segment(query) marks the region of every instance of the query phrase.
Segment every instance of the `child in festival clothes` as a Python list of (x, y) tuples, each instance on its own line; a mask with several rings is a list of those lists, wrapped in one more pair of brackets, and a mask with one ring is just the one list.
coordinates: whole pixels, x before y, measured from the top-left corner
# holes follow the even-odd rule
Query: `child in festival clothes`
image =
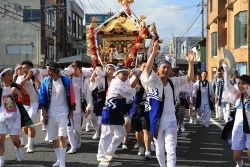
[(133, 95), (135, 97), (136, 89), (131, 88), (130, 83), (128, 79), (129, 74), (129, 70), (125, 68), (122, 68), (117, 70), (116, 74), (116, 78), (112, 80), (107, 94), (105, 106), (102, 112), (102, 128), (97, 157), (97, 160), (105, 162), (112, 160), (105, 155), (115, 158), (119, 158), (115, 153), (117, 148), (121, 143), (126, 133), (124, 125), (124, 119), (123, 114), (124, 110), (124, 106), (128, 104), (132, 101)]
[(4, 144), (6, 139), (6, 135), (9, 134), (12, 141), (15, 147), (16, 154), (17, 156), (17, 160), (20, 161), (24, 159), (23, 153), (22, 152), (20, 148), (21, 144), (21, 141), (19, 140), (19, 136), (21, 133), (21, 126), (29, 126), (33, 123), (32, 122), (27, 112), (23, 106), (23, 104), (28, 105), (29, 105), (30, 101), (29, 97), (27, 93), (22, 87), (23, 86), (13, 83), (13, 76), (12, 69), (10, 68), (4, 68), (0, 70), (0, 75), (2, 83), (3, 81), (3, 86), (0, 90), (1, 97), (0, 108), (0, 167), (4, 167), (4, 150), (5, 152)]

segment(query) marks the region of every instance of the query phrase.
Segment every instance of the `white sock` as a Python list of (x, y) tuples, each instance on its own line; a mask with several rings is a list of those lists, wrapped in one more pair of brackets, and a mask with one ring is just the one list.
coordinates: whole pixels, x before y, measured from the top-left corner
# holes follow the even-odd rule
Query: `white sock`
[(24, 157), (21, 149), (16, 147), (15, 146), (15, 151), (17, 156), (17, 160), (20, 161), (24, 160)]
[(66, 148), (60, 148), (60, 167), (65, 167), (65, 160), (66, 152)]
[(56, 155), (57, 161), (51, 166), (59, 166), (60, 164), (60, 148), (56, 148), (54, 150)]
[(20, 139), (21, 143), (22, 146), (24, 144), (23, 137), (18, 138)]
[(68, 139), (72, 149), (76, 149), (76, 145), (77, 141), (76, 143), (76, 137), (74, 132), (73, 131), (72, 129), (71, 131), (69, 130), (67, 131)]
[(28, 138), (28, 145), (27, 150), (33, 150), (34, 138)]
[(0, 167), (3, 167), (4, 165), (4, 156), (0, 156)]

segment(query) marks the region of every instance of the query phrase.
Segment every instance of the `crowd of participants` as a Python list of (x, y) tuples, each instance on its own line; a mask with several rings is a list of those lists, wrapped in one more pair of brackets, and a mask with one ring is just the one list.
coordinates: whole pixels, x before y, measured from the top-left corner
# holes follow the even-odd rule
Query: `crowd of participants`
[[(234, 105), (236, 112), (230, 140), (237, 167), (242, 167), (244, 163), (241, 159), (243, 150), (250, 148), (248, 132), (249, 133), (250, 114), (246, 111), (250, 109), (249, 91), (250, 77), (246, 75), (238, 76), (236, 72), (231, 81), (228, 76), (228, 68), (226, 64), (218, 68), (216, 77), (212, 83), (207, 80), (207, 71), (203, 71), (194, 77), (194, 68), (193, 64), (194, 54), (190, 51), (187, 57), (188, 67), (186, 75), (177, 69), (173, 69), (171, 59), (162, 60), (159, 64), (153, 63), (159, 49), (159, 43), (155, 41), (152, 53), (147, 61), (138, 64), (138, 68), (127, 68), (109, 63), (104, 66), (98, 65), (94, 68), (84, 68), (82, 62), (76, 61), (66, 68), (61, 69), (57, 63), (51, 62), (43, 68), (34, 68), (32, 62), (24, 61), (16, 66), (14, 71), (10, 68), (4, 68), (0, 70), (2, 86), (0, 90), (1, 99), (0, 116), (0, 167), (4, 167), (4, 156), (6, 135), (9, 134), (14, 145), (18, 162), (23, 160), (24, 156), (20, 148), (24, 146), (27, 153), (33, 153), (36, 134), (35, 122), (39, 110), (42, 124), (42, 130), (46, 132), (45, 140), (51, 143), (56, 156), (55, 162), (52, 166), (65, 167), (65, 161), (66, 153), (71, 154), (78, 153), (81, 145), (82, 128), (89, 132), (91, 126), (95, 132), (92, 140), (99, 140), (99, 145), (97, 149), (97, 161), (107, 162), (120, 157), (115, 152), (122, 143), (122, 150), (128, 150), (128, 141), (131, 129), (135, 131), (136, 143), (133, 148), (138, 149), (138, 155), (150, 161), (153, 150), (161, 167), (176, 167), (176, 157), (177, 135), (185, 131), (184, 119), (186, 110), (188, 110), (189, 124), (198, 124), (206, 128), (210, 126), (211, 111), (215, 111), (215, 118), (226, 123), (232, 119), (230, 112)], [(28, 138), (25, 146), (23, 137)], [(66, 149), (69, 142), (70, 147)]]

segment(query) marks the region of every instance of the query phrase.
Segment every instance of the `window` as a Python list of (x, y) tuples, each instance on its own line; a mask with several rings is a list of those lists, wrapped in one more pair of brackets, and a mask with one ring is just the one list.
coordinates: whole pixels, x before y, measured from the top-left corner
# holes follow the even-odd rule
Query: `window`
[(240, 48), (242, 46), (246, 46), (247, 44), (247, 11), (243, 11), (241, 12), (236, 15), (235, 16), (235, 22), (234, 35), (235, 49)]
[(78, 34), (78, 39), (81, 39), (82, 35), (82, 20), (79, 16), (79, 22), (78, 20), (79, 27), (78, 25), (79, 30), (78, 32), (79, 36)]
[(78, 26), (79, 28), (78, 19), (78, 15), (76, 15), (76, 22), (75, 20), (76, 32), (75, 37), (78, 38), (78, 35), (79, 30)]
[(213, 10), (213, 0), (210, 0), (210, 14)]
[(213, 32), (211, 35), (211, 55), (212, 57), (217, 56), (217, 32)]
[(72, 35), (75, 36), (76, 34), (76, 18), (75, 13), (72, 13)]
[(24, 19), (23, 17), (23, 22), (36, 22), (40, 21), (41, 16), (40, 11), (40, 9), (23, 9), (23, 15)]
[(32, 49), (33, 45), (29, 44), (7, 44), (6, 47), (6, 52), (7, 54), (22, 55), (32, 55)]
[(48, 43), (47, 52), (47, 58), (53, 58), (54, 56), (54, 46), (49, 44)]
[(46, 15), (46, 25), (48, 25), (50, 27), (54, 27), (54, 17), (53, 13), (49, 12), (47, 12)]
[(239, 62), (237, 63), (236, 64), (236, 69), (239, 73), (239, 75), (246, 75), (247, 73), (247, 63), (245, 62)]

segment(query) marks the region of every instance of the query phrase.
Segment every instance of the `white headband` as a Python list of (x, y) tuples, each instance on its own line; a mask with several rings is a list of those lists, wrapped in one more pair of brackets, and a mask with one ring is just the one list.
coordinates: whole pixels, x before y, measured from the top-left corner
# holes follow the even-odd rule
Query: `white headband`
[(12, 71), (12, 69), (10, 68), (8, 68), (4, 70), (0, 73), (0, 77), (2, 77), (2, 75), (8, 71)]
[(113, 64), (108, 64), (107, 63), (106, 68), (109, 66), (111, 66), (115, 68), (116, 71), (117, 67)]
[(18, 66), (15, 68), (15, 72), (20, 68), (22, 68), (22, 66)]
[(120, 69), (116, 71), (116, 75), (117, 74), (121, 72), (129, 72), (129, 69)]

